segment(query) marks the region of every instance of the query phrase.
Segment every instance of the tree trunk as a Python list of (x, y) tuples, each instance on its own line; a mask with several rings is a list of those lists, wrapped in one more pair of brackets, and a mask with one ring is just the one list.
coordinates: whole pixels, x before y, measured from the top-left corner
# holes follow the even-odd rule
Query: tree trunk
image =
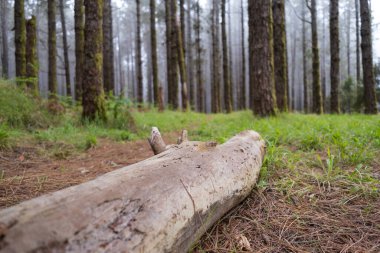
[(186, 44), (187, 50), (186, 48), (187, 68), (187, 75), (189, 87), (188, 92), (189, 96), (190, 106), (195, 108), (196, 107), (195, 103), (196, 99), (196, 90), (194, 86), (194, 79), (193, 74), (194, 76), (193, 59), (193, 49), (192, 28), (192, 24), (191, 17), (192, 19), (191, 10), (191, 0), (187, 0), (187, 35)]
[(306, 24), (305, 20), (306, 16), (306, 11), (305, 4), (302, 4), (302, 20), (303, 18), (302, 25), (302, 51), (303, 55), (302, 57), (303, 61), (302, 66), (303, 64), (303, 97), (304, 101), (303, 105), (305, 114), (306, 112), (307, 114), (309, 110), (308, 95), (308, 87), (307, 68), (307, 59), (306, 52), (307, 48), (306, 33)]
[(339, 34), (339, 0), (330, 0), (330, 44), (331, 66), (330, 76), (331, 80), (331, 113), (339, 113), (340, 109), (339, 102), (339, 95), (340, 73), (340, 54), (339, 41), (340, 43)]
[(376, 104), (377, 104), (375, 88), (375, 83), (373, 69), (372, 37), (371, 14), (368, 3), (368, 0), (360, 0), (360, 6), (361, 28), (361, 37), (362, 41), (361, 46), (362, 52), (363, 74), (364, 96), (364, 104), (365, 110), (363, 111), (367, 114), (377, 114), (377, 109)]
[(347, 58), (347, 76), (348, 78), (351, 77), (351, 6), (351, 1), (348, 1), (347, 6), (347, 27), (346, 31), (347, 41), (347, 52), (346, 50)]
[(212, 20), (211, 25), (212, 47), (212, 79), (211, 77), (212, 83), (212, 93), (212, 98), (211, 96), (212, 102), (212, 113), (219, 113), (221, 110), (221, 105), (220, 82), (220, 63), (219, 40), (219, 11), (218, 0), (213, 0), (212, 5), (212, 11), (211, 9), (212, 14), (211, 16)]
[(245, 44), (245, 27), (244, 16), (245, 8), (244, 10), (243, 0), (241, 0), (241, 60), (242, 64), (241, 77), (240, 99), (240, 109), (246, 109), (246, 63)]
[(152, 65), (153, 85), (153, 92), (154, 102), (156, 106), (158, 106), (159, 96), (159, 89), (158, 91), (159, 85), (158, 73), (157, 52), (157, 47), (156, 26), (156, 11), (155, 0), (150, 0), (150, 16), (151, 48), (151, 59)]
[(111, 0), (103, 0), (103, 58), (103, 76), (104, 90), (107, 95), (112, 92), (115, 94), (115, 87), (114, 62), (113, 39), (112, 11)]
[(0, 212), (0, 252), (157, 252), (187, 252), (190, 248), (213, 224), (250, 194), (257, 181), (263, 160), (265, 143), (256, 132), (246, 131), (234, 137), (222, 145), (216, 147), (213, 143), (185, 142), (179, 145), (174, 145), (168, 150), (147, 160), (106, 174), (94, 180), (25, 202)]
[(228, 51), (227, 39), (226, 24), (226, 9), (225, 5), (226, 0), (221, 0), (221, 12), (222, 20), (221, 24), (222, 34), (222, 41), (223, 63), (223, 73), (224, 93), (224, 97), (225, 109), (227, 113), (231, 113), (232, 111), (232, 100), (231, 102), (232, 92), (230, 78), (230, 73)]
[(1, 1), (0, 9), (1, 23), (2, 47), (1, 51), (2, 61), (2, 77), (6, 80), (9, 76), (9, 66), (8, 47), (8, 24), (7, 20), (8, 14), (8, 8), (7, 6), (8, 2), (6, 1)]
[(233, 46), (232, 39), (232, 33), (231, 12), (231, 0), (228, 0), (228, 40), (227, 42), (228, 46), (227, 46), (229, 57), (228, 55), (229, 63), (229, 69), (230, 89), (230, 101), (232, 108), (232, 110), (235, 110), (236, 106), (235, 105), (235, 99), (234, 95), (236, 91), (236, 94), (238, 91), (234, 85), (234, 73), (233, 68), (234, 64), (233, 63), (232, 50)]
[[(26, 46), (26, 32), (25, 17), (24, 0), (15, 1), (14, 8), (14, 29), (15, 51), (16, 74), (16, 77), (21, 78), (25, 77), (26, 73), (26, 58), (25, 54)], [(25, 82), (19, 81), (18, 82), (19, 85), (23, 85)]]
[(38, 81), (38, 70), (37, 47), (37, 36), (36, 17), (32, 16), (29, 20), (26, 21), (26, 32), (27, 36), (26, 47), (26, 76), (28, 80), (27, 83), (28, 88), (34, 96), (38, 96), (39, 92)]
[(141, 41), (141, 27), (140, 6), (140, 0), (136, 0), (136, 13), (137, 23), (136, 44), (136, 65), (137, 85), (137, 101), (139, 104), (139, 106), (141, 106), (143, 102), (143, 82), (142, 67), (142, 63), (141, 46), (142, 48)]
[(276, 111), (276, 101), (274, 83), (273, 54), (273, 40), (272, 5), (272, 1), (264, 0), (249, 0), (249, 44), (250, 80), (251, 94), (253, 102), (253, 114), (265, 117), (266, 116), (274, 115)]
[(66, 88), (66, 94), (67, 96), (71, 96), (71, 85), (70, 72), (70, 68), (68, 48), (67, 38), (66, 25), (64, 11), (64, 0), (60, 0), (60, 15), (61, 19), (63, 43), (64, 59), (65, 70)]
[(317, 15), (317, 11), (316, 0), (311, 0), (311, 6), (308, 7), (310, 11), (312, 20), (311, 24), (312, 34), (312, 48), (313, 68), (312, 72), (313, 76), (313, 96), (312, 94), (313, 100), (313, 112), (319, 114), (323, 114), (323, 106), (321, 86), (320, 75), (320, 61), (318, 41)]
[(197, 78), (198, 100), (197, 99), (198, 105), (198, 111), (201, 112), (205, 112), (205, 96), (204, 87), (203, 74), (202, 67), (203, 69), (202, 62), (203, 64), (202, 57), (203, 59), (202, 53), (203, 51), (201, 41), (201, 19), (200, 11), (201, 13), (199, 0), (198, 0), (196, 4), (196, 20), (194, 26), (196, 37), (195, 41), (196, 49), (197, 60), (196, 61), (197, 75), (196, 73)]
[(359, 16), (359, 11), (360, 13), (359, 6), (359, 0), (355, 0), (355, 5), (356, 31), (356, 76), (357, 94), (359, 94), (358, 89), (361, 78), (360, 67), (361, 67), (360, 60), (360, 35)]
[[(296, 81), (296, 72), (295, 74), (296, 68), (297, 50), (297, 42), (296, 29), (293, 29), (292, 35), (293, 39), (292, 52), (292, 61), (291, 80), (291, 95), (289, 99), (291, 110), (295, 111), (295, 104), (296, 98), (295, 100)], [(287, 92), (287, 90), (284, 91)]]
[(83, 81), (83, 118), (90, 120), (100, 119), (105, 121), (106, 119), (105, 103), (103, 87), (102, 72), (103, 67), (102, 50), (103, 49), (102, 20), (103, 15), (102, 10), (103, 4), (102, 0), (85, 0), (85, 26), (84, 30), (85, 36), (84, 52), (85, 58), (84, 58)]
[(75, 0), (75, 8), (74, 6), (75, 12), (75, 57), (76, 61), (75, 70), (75, 98), (78, 102), (82, 97), (82, 88), (84, 56), (84, 4), (83, 0)]
[(56, 37), (56, 0), (48, 0), (48, 82), (49, 98), (53, 99), (57, 99), (57, 61), (56, 56), (57, 58)]
[[(287, 93), (288, 87), (287, 64), (287, 47), (285, 21), (285, 0), (273, 0), (273, 35), (274, 57), (275, 84), (276, 92), (276, 96), (277, 106), (280, 111), (285, 112), (288, 110), (288, 101)], [(291, 68), (295, 69), (294, 64)], [(294, 87), (294, 80), (292, 79)], [(294, 100), (294, 96), (292, 99)]]
[[(180, 26), (176, 25), (177, 35), (177, 45), (176, 45), (178, 52), (178, 65), (180, 72), (180, 79), (182, 87), (181, 91), (182, 99), (182, 109), (186, 112), (189, 108), (188, 94), (187, 87), (187, 82), (186, 67), (184, 53), (184, 45), (182, 41), (182, 31)], [(173, 5), (174, 5), (176, 0), (173, 0)]]

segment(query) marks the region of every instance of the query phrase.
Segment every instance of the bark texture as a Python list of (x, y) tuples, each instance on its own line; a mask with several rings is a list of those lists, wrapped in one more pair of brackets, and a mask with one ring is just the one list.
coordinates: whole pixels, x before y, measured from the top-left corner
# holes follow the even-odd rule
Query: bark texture
[(213, 0), (212, 4), (211, 17), (212, 18), (211, 25), (211, 29), (212, 51), (212, 60), (211, 67), (212, 69), (211, 74), (212, 74), (211, 81), (212, 79), (211, 88), (212, 95), (211, 98), (211, 108), (213, 113), (219, 113), (221, 110), (221, 103), (220, 80), (220, 59), (219, 36), (219, 7), (218, 0)]
[(182, 109), (186, 112), (189, 108), (188, 92), (187, 89), (187, 76), (185, 60), (184, 51), (184, 45), (182, 39), (182, 32), (181, 27), (177, 25), (176, 27), (177, 33), (177, 45), (176, 45), (178, 52), (178, 65), (180, 73), (181, 88), (182, 102)]
[(313, 85), (312, 83), (313, 89), (313, 112), (319, 114), (323, 114), (323, 106), (321, 86), (320, 73), (320, 62), (318, 37), (317, 16), (317, 11), (316, 0), (311, 0), (311, 5), (308, 5), (311, 14), (312, 44), (312, 63)]
[(360, 28), (359, 21), (360, 17), (359, 12), (360, 14), (359, 5), (359, 0), (355, 0), (355, 6), (356, 32), (356, 84), (358, 88), (361, 78), (361, 72), (360, 67), (361, 69), (360, 60)]
[(229, 52), (227, 42), (226, 20), (226, 0), (221, 0), (221, 14), (222, 20), (221, 24), (222, 34), (222, 41), (223, 63), (223, 72), (224, 94), (224, 100), (225, 110), (228, 114), (232, 112), (232, 89), (230, 76), (229, 57)]
[(27, 86), (33, 95), (38, 96), (39, 92), (38, 81), (38, 70), (37, 47), (37, 36), (36, 17), (32, 16), (29, 20), (26, 21), (26, 31), (27, 35), (26, 48), (26, 68)]
[(243, 4), (243, 0), (241, 0), (241, 55), (241, 62), (242, 67), (241, 74), (241, 79), (240, 98), (240, 109), (246, 109), (246, 62), (245, 43), (245, 28), (244, 15), (245, 9)]
[(331, 109), (330, 107), (332, 113), (339, 113), (340, 111), (339, 101), (340, 67), (340, 52), (339, 41), (340, 43), (339, 34), (339, 0), (330, 0), (330, 44), (331, 66), (330, 74), (331, 86)]
[(57, 59), (56, 36), (56, 0), (48, 0), (48, 64), (49, 62), (48, 71), (48, 82), (49, 98), (55, 99), (57, 95)]
[[(25, 11), (24, 0), (16, 0), (14, 6), (14, 30), (15, 52), (16, 73), (16, 77), (23, 78), (26, 74), (26, 58), (25, 54), (26, 48), (26, 34), (25, 15)], [(19, 86), (23, 84), (23, 82), (18, 82)]]
[(159, 98), (159, 81), (158, 77), (157, 48), (156, 24), (156, 7), (155, 0), (150, 0), (150, 16), (151, 48), (151, 60), (152, 66), (153, 86), (153, 92), (154, 102), (156, 106), (158, 106)]
[(273, 36), (272, 5), (272, 1), (264, 0), (249, 0), (249, 37), (250, 87), (253, 104), (253, 114), (260, 116), (267, 116), (274, 115), (276, 111), (276, 101), (274, 83), (273, 48)]
[(106, 120), (106, 116), (104, 96), (102, 74), (102, 70), (103, 56), (102, 51), (103, 47), (102, 34), (102, 10), (103, 4), (102, 0), (85, 0), (85, 27), (84, 31), (85, 35), (84, 55), (85, 55), (84, 61), (83, 78), (83, 95), (82, 99), (83, 105), (83, 118), (90, 120), (100, 119), (101, 120)]
[(111, 0), (103, 0), (103, 58), (103, 81), (104, 89), (107, 95), (112, 91), (116, 95), (114, 86), (115, 85), (114, 64), (113, 38), (112, 11)]
[(307, 50), (306, 31), (306, 24), (305, 20), (306, 16), (306, 8), (305, 4), (302, 4), (302, 20), (303, 18), (302, 25), (302, 56), (303, 76), (303, 109), (305, 113), (308, 113), (309, 109), (309, 105), (308, 100), (309, 99), (308, 92), (308, 86), (307, 67)]
[(142, 64), (142, 60), (141, 49), (142, 45), (141, 40), (141, 25), (140, 4), (140, 0), (136, 0), (136, 17), (137, 21), (136, 40), (136, 68), (137, 88), (137, 102), (138, 102), (140, 106), (143, 102), (143, 83)]
[(364, 112), (367, 114), (377, 114), (377, 109), (376, 104), (377, 104), (375, 88), (375, 84), (373, 68), (372, 36), (371, 15), (368, 0), (360, 0), (360, 5), (361, 27), (361, 44), (362, 54), (363, 74), (364, 96)]
[(69, 56), (68, 47), (67, 36), (66, 25), (64, 9), (65, 7), (65, 2), (64, 0), (60, 0), (60, 15), (61, 19), (62, 31), (63, 37), (62, 35), (63, 40), (64, 60), (65, 73), (66, 87), (66, 94), (67, 96), (71, 96), (71, 84), (70, 69)]
[(75, 0), (75, 7), (74, 5), (75, 13), (75, 55), (76, 62), (75, 69), (75, 98), (78, 102), (82, 97), (82, 88), (84, 57), (84, 0)]
[(215, 222), (249, 195), (257, 181), (265, 152), (264, 142), (256, 132), (246, 131), (234, 137), (222, 145), (218, 146), (200, 142), (183, 142), (179, 145), (173, 145), (169, 150), (142, 162), (105, 174), (92, 181), (31, 200), (10, 208), (0, 211), (0, 252), (130, 252), (187, 252), (195, 241)]
[(7, 7), (8, 2), (6, 1), (1, 1), (0, 6), (1, 26), (1, 32), (2, 44), (1, 53), (2, 59), (1, 57), (2, 65), (2, 77), (6, 80), (9, 76), (9, 66), (8, 45), (8, 24), (7, 20), (8, 14), (8, 5)]
[(203, 50), (202, 46), (201, 29), (202, 29), (201, 22), (201, 12), (199, 0), (198, 0), (195, 7), (196, 15), (196, 19), (194, 24), (194, 28), (196, 37), (195, 39), (196, 55), (196, 71), (197, 91), (198, 95), (197, 99), (198, 105), (198, 111), (201, 112), (205, 112), (205, 97), (204, 90), (203, 69), (202, 71), (203, 65), (202, 54)]
[[(273, 0), (273, 34), (274, 56), (275, 85), (277, 106), (280, 111), (286, 112), (288, 109), (288, 100), (287, 93), (288, 89), (287, 56), (287, 47), (285, 22), (285, 0)], [(294, 85), (294, 79), (293, 81), (293, 87)]]

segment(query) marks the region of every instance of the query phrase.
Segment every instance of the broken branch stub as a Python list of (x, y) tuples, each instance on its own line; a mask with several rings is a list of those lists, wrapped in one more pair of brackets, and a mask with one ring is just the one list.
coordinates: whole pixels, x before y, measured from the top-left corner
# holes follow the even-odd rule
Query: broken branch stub
[(252, 131), (244, 131), (220, 146), (209, 145), (203, 142), (188, 141), (181, 144), (172, 146), (167, 150), (147, 160), (108, 173), (94, 180), (33, 199), (0, 211), (0, 252), (126, 252), (130, 253), (151, 252), (155, 253), (174, 252), (185, 252), (219, 219), (249, 195), (257, 180), (265, 152), (264, 143), (258, 134)]

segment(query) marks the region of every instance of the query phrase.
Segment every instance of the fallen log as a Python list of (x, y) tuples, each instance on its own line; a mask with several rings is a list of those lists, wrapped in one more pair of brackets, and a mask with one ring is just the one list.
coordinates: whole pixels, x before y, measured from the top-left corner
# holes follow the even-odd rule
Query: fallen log
[(186, 252), (207, 229), (248, 195), (256, 183), (265, 152), (264, 143), (258, 133), (251, 131), (244, 131), (221, 145), (216, 146), (201, 142), (185, 141), (178, 145), (173, 145), (167, 150), (149, 159), (106, 174), (88, 182), (30, 200), (0, 211), (0, 252), (176, 252)]

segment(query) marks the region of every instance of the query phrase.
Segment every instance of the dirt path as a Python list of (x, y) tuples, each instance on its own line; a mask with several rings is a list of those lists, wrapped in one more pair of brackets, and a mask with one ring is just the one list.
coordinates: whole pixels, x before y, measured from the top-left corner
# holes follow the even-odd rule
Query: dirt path
[[(63, 160), (46, 157), (38, 153), (38, 147), (25, 146), (16, 148), (11, 152), (0, 152), (0, 209), (5, 208), (35, 197), (94, 179), (98, 176), (116, 169), (139, 162), (152, 156), (153, 154), (146, 140), (122, 143), (103, 139), (97, 146), (83, 153), (71, 156)], [(177, 137), (179, 133), (173, 132), (164, 136), (166, 143), (175, 143)]]

